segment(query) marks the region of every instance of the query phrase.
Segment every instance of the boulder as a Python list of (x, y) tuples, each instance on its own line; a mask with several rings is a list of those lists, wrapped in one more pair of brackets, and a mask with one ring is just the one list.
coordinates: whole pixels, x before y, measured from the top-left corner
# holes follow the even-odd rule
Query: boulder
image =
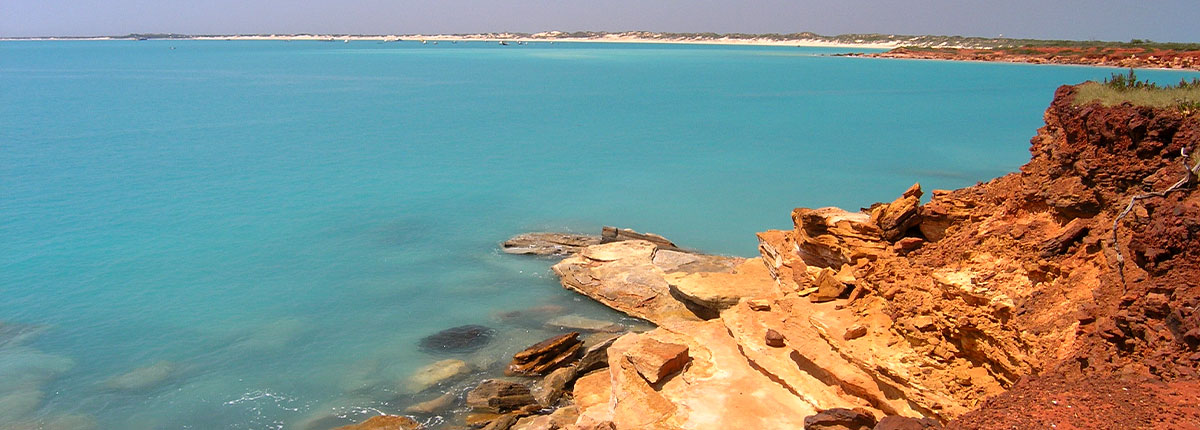
[(515, 354), (505, 373), (512, 375), (543, 375), (556, 368), (574, 362), (582, 348), (582, 341), (578, 339), (579, 332), (574, 332), (547, 339)]
[(847, 286), (836, 278), (836, 272), (828, 268), (822, 268), (818, 274), (814, 282), (817, 291), (809, 296), (810, 300), (814, 302), (823, 302), (836, 299), (842, 295), (846, 290)]
[(792, 217), (795, 228), (793, 232), (798, 256), (809, 266), (821, 268), (836, 268), (848, 264), (855, 264), (862, 259), (873, 261), (886, 253), (889, 245), (882, 238), (883, 232), (871, 220), (869, 215), (861, 212), (848, 212), (839, 208), (828, 207), (819, 209), (798, 208), (793, 211)]
[(806, 289), (811, 285), (811, 277), (807, 274), (808, 266), (799, 255), (794, 233), (791, 231), (770, 230), (756, 234), (759, 242), (758, 247), (762, 260), (767, 267), (770, 274), (785, 291), (790, 292)]
[(843, 340), (851, 340), (859, 338), (864, 336), (868, 333), (868, 329), (864, 326), (859, 324), (855, 324), (848, 328), (846, 330), (843, 335)]
[(554, 370), (540, 381), (535, 384), (532, 392), (539, 405), (545, 408), (550, 408), (556, 405), (558, 401), (562, 396), (567, 385), (575, 379), (577, 372), (575, 366), (568, 366)]
[(440, 352), (457, 353), (474, 351), (488, 344), (496, 333), (493, 329), (478, 325), (464, 325), (444, 330), (421, 339), (419, 343), (421, 349), (430, 352)]
[(503, 242), (501, 248), (505, 253), (514, 254), (525, 254), (547, 256), (566, 256), (580, 252), (585, 247), (601, 243), (601, 238), (593, 235), (572, 234), (568, 233), (540, 232), (538, 233), (526, 233), (515, 236)]
[(873, 430), (927, 430), (942, 429), (943, 427), (939, 421), (929, 418), (917, 418), (898, 416), (888, 416), (880, 420)]
[(638, 348), (631, 350), (628, 358), (637, 372), (648, 382), (652, 385), (658, 384), (669, 376), (683, 369), (691, 359), (688, 354), (689, 348), (685, 345), (662, 342), (652, 338), (642, 338)]
[(919, 214), (920, 198), (923, 194), (919, 183), (909, 188), (903, 195), (891, 203), (877, 205), (871, 212), (870, 221), (880, 228), (883, 240), (895, 241), (902, 237), (908, 230), (920, 224), (921, 219)]
[(579, 374), (584, 374), (597, 369), (609, 367), (607, 350), (618, 337), (614, 335), (587, 347), (581, 357), (577, 366), (577, 370)]
[(784, 336), (776, 330), (772, 329), (768, 329), (765, 335), (765, 341), (766, 345), (773, 347), (782, 347), (786, 345), (786, 340)]
[(457, 379), (471, 372), (471, 368), (465, 361), (456, 359), (446, 359), (426, 365), (416, 370), (408, 379), (405, 387), (408, 392), (413, 393), (417, 393), (422, 392), (434, 386)]
[(931, 242), (939, 241), (946, 236), (946, 232), (952, 225), (970, 219), (972, 210), (976, 206), (973, 202), (963, 199), (955, 198), (950, 191), (940, 190), (934, 190), (932, 200), (927, 204), (921, 207), (919, 216), (921, 220), (919, 226), (921, 232), (925, 239)]
[(570, 257), (553, 266), (552, 270), (560, 277), (560, 281), (565, 288), (581, 293), (625, 314), (658, 323), (673, 319), (699, 319), (684, 304), (671, 297), (669, 284), (663, 279), (665, 271), (654, 263), (656, 246), (647, 241), (624, 241), (589, 247), (579, 255)]
[(380, 415), (368, 419), (365, 421), (357, 424), (340, 427), (334, 430), (415, 430), (420, 428), (420, 424), (414, 420), (408, 417), (391, 415)]
[(508, 413), (510, 414), (505, 414), (491, 421), (480, 430), (509, 430), (517, 421), (521, 415), (514, 413)]
[(868, 412), (844, 408), (833, 408), (805, 418), (804, 423), (804, 430), (871, 430), (876, 424), (876, 420), (874, 416)]
[(508, 381), (489, 379), (482, 382), (468, 393), (466, 399), (467, 405), (476, 410), (497, 413), (504, 413), (532, 405), (536, 405), (536, 400), (527, 386), (517, 383)]
[(550, 328), (576, 330), (582, 331), (601, 332), (616, 333), (624, 331), (626, 327), (617, 323), (584, 317), (576, 315), (565, 315), (548, 320), (545, 325)]

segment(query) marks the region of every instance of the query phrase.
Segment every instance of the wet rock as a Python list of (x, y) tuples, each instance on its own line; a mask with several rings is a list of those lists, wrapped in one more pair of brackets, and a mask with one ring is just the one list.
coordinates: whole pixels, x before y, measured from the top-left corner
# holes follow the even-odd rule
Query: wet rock
[(505, 372), (511, 375), (543, 375), (556, 368), (575, 361), (582, 347), (578, 331), (554, 337), (543, 341), (515, 354), (512, 361)]
[(608, 366), (608, 357), (607, 350), (619, 336), (611, 336), (592, 345), (587, 347), (581, 357), (576, 367), (579, 374), (584, 374), (594, 370), (604, 368)]
[(466, 425), (473, 428), (480, 428), (501, 417), (503, 414), (488, 412), (473, 412), (468, 414), (463, 418)]
[(804, 430), (871, 430), (876, 424), (876, 420), (872, 414), (862, 411), (843, 408), (832, 408), (808, 417), (804, 421)]
[(381, 415), (372, 417), (363, 422), (357, 424), (340, 427), (334, 430), (415, 430), (420, 428), (420, 424), (414, 420), (408, 417), (392, 415)]
[(682, 369), (690, 361), (688, 346), (684, 345), (663, 342), (650, 338), (646, 338), (641, 341), (639, 348), (630, 351), (629, 361), (633, 364), (634, 369), (648, 382), (652, 385), (656, 384)]
[(592, 235), (546, 232), (519, 234), (502, 243), (501, 248), (505, 253), (514, 254), (525, 254), (547, 256), (566, 256), (580, 252), (585, 247), (602, 243), (600, 237)]
[(880, 420), (873, 430), (925, 430), (942, 429), (943, 427), (938, 421), (930, 418), (915, 418), (899, 416), (888, 416)]
[(786, 341), (784, 336), (777, 331), (773, 329), (768, 329), (765, 335), (765, 341), (766, 345), (773, 347), (782, 347), (786, 345)]
[(574, 315), (565, 315), (548, 320), (545, 325), (551, 328), (576, 330), (583, 331), (600, 332), (617, 333), (625, 330), (625, 326), (613, 322), (600, 320)]
[(532, 392), (538, 403), (544, 408), (550, 408), (556, 405), (563, 394), (565, 387), (576, 378), (577, 372), (575, 366), (567, 366), (555, 370), (534, 385)]
[(471, 368), (465, 361), (456, 359), (446, 359), (422, 367), (416, 370), (409, 378), (405, 387), (410, 393), (417, 393), (422, 392), (430, 388), (462, 377), (471, 372)]
[(608, 226), (602, 227), (601, 243), (608, 243), (631, 240), (640, 240), (650, 242), (660, 249), (671, 250), (680, 250), (675, 244), (662, 236), (651, 233), (639, 233), (633, 230), (628, 229), (624, 229)]
[(430, 415), (438, 413), (447, 409), (452, 406), (455, 398), (454, 393), (446, 393), (433, 399), (414, 404), (406, 408), (403, 412), (415, 414)]
[(536, 404), (536, 400), (532, 395), (530, 389), (524, 385), (508, 381), (490, 379), (482, 382), (475, 388), (469, 392), (466, 398), (467, 405), (477, 410), (498, 413), (503, 413)]
[(508, 430), (515, 424), (521, 415), (512, 413), (501, 416), (491, 421), (480, 430)]
[(124, 374), (111, 378), (104, 383), (105, 388), (122, 391), (141, 391), (153, 389), (161, 385), (171, 378), (177, 370), (177, 366), (173, 363), (168, 361), (161, 361), (152, 365), (136, 369)]
[(478, 325), (465, 325), (447, 329), (421, 339), (419, 343), (421, 349), (430, 352), (438, 352), (457, 353), (474, 351), (488, 344), (496, 333), (493, 329)]

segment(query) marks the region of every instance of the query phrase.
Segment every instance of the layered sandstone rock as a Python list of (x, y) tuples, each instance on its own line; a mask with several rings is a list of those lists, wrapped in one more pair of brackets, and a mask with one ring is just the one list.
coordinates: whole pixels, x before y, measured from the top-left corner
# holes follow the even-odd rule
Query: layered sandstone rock
[[(1091, 377), (1124, 379), (1126, 375), (1182, 386), (1200, 377), (1200, 287), (1200, 194), (1191, 189), (1141, 200), (1125, 218), (1116, 218), (1135, 194), (1165, 189), (1183, 177), (1181, 149), (1200, 150), (1200, 122), (1174, 111), (1124, 106), (1073, 106), (1071, 86), (1060, 89), (1032, 146), (1033, 159), (1018, 172), (963, 190), (933, 192), (931, 202), (919, 206), (920, 188), (915, 185), (893, 202), (873, 206), (869, 214), (832, 208), (794, 210), (792, 230), (759, 233), (760, 258), (746, 260), (678, 253), (639, 240), (593, 246), (555, 266), (564, 286), (660, 327), (649, 332), (623, 335), (608, 350), (609, 367), (585, 375), (575, 382), (576, 428), (802, 428), (804, 417), (840, 407), (883, 419), (889, 426), (936, 426), (983, 406), (958, 425), (971, 428), (1009, 428), (1001, 415), (986, 415), (988, 410), (1013, 410), (1004, 403), (983, 402), (1008, 390), (1060, 389), (1069, 394)], [(686, 347), (687, 365), (661, 373), (669, 359), (645, 360), (647, 356), (666, 357), (661, 344)], [(1089, 403), (1106, 412), (1103, 398)], [(1059, 385), (1035, 382), (1050, 377)]]
[(505, 372), (511, 375), (544, 375), (550, 371), (575, 361), (581, 351), (582, 345), (578, 332), (572, 332), (547, 339), (515, 354), (512, 361)]
[(420, 424), (414, 420), (408, 417), (391, 415), (380, 415), (368, 419), (364, 422), (353, 425), (339, 427), (334, 430), (415, 430), (420, 428)]

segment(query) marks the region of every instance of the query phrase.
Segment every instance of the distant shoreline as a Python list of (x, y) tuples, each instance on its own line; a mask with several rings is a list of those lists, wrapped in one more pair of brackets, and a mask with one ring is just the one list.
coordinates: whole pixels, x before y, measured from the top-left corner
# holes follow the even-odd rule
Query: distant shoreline
[(518, 36), (480, 34), (478, 35), (393, 35), (384, 36), (374, 35), (238, 35), (159, 37), (149, 37), (142, 39), (127, 37), (104, 36), (90, 37), (44, 37), (0, 38), (0, 41), (95, 41), (172, 40), (218, 40), (241, 41), (327, 41), (331, 42), (352, 41), (379, 41), (383, 42), (404, 41), (452, 42), (513, 42), (536, 43), (642, 43), (718, 45), (778, 46), (883, 49), (889, 49), (901, 46), (899, 42), (872, 42), (854, 43), (840, 42), (818, 39), (792, 39), (784, 40), (764, 38), (686, 38), (664, 37), (658, 38), (620, 35), (616, 34), (599, 37), (552, 37)]

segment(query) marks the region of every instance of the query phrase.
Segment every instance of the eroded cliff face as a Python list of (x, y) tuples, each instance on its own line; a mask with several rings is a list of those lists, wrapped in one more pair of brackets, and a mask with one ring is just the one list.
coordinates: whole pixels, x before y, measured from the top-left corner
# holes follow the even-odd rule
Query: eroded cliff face
[[(922, 189), (915, 185), (891, 203), (879, 204), (862, 213), (831, 208), (794, 210), (792, 230), (759, 233), (761, 257), (747, 260), (704, 257), (658, 249), (652, 243), (635, 241), (595, 245), (555, 266), (564, 286), (658, 325), (657, 330), (623, 337), (608, 351), (609, 366), (576, 382), (577, 428), (799, 428), (803, 417), (829, 408), (852, 408), (866, 415), (928, 417), (962, 428), (1012, 428), (1012, 423), (1047, 424), (1055, 421), (1018, 421), (1019, 416), (1041, 413), (1050, 418), (1060, 403), (1073, 400), (1097, 423), (1140, 425), (1196, 423), (1197, 385), (1200, 351), (1200, 195), (1192, 184), (1168, 195), (1141, 200), (1112, 228), (1132, 196), (1166, 189), (1185, 176), (1183, 149), (1200, 150), (1200, 121), (1177, 112), (1129, 106), (1073, 106), (1073, 87), (1061, 87), (1045, 116), (1046, 124), (1032, 140), (1032, 160), (1018, 172), (958, 191), (933, 191), (930, 203), (919, 205)], [(1117, 396), (1080, 396), (1090, 382), (1109, 380)], [(1134, 402), (1157, 398), (1155, 407), (1104, 408), (1104, 402)]]

